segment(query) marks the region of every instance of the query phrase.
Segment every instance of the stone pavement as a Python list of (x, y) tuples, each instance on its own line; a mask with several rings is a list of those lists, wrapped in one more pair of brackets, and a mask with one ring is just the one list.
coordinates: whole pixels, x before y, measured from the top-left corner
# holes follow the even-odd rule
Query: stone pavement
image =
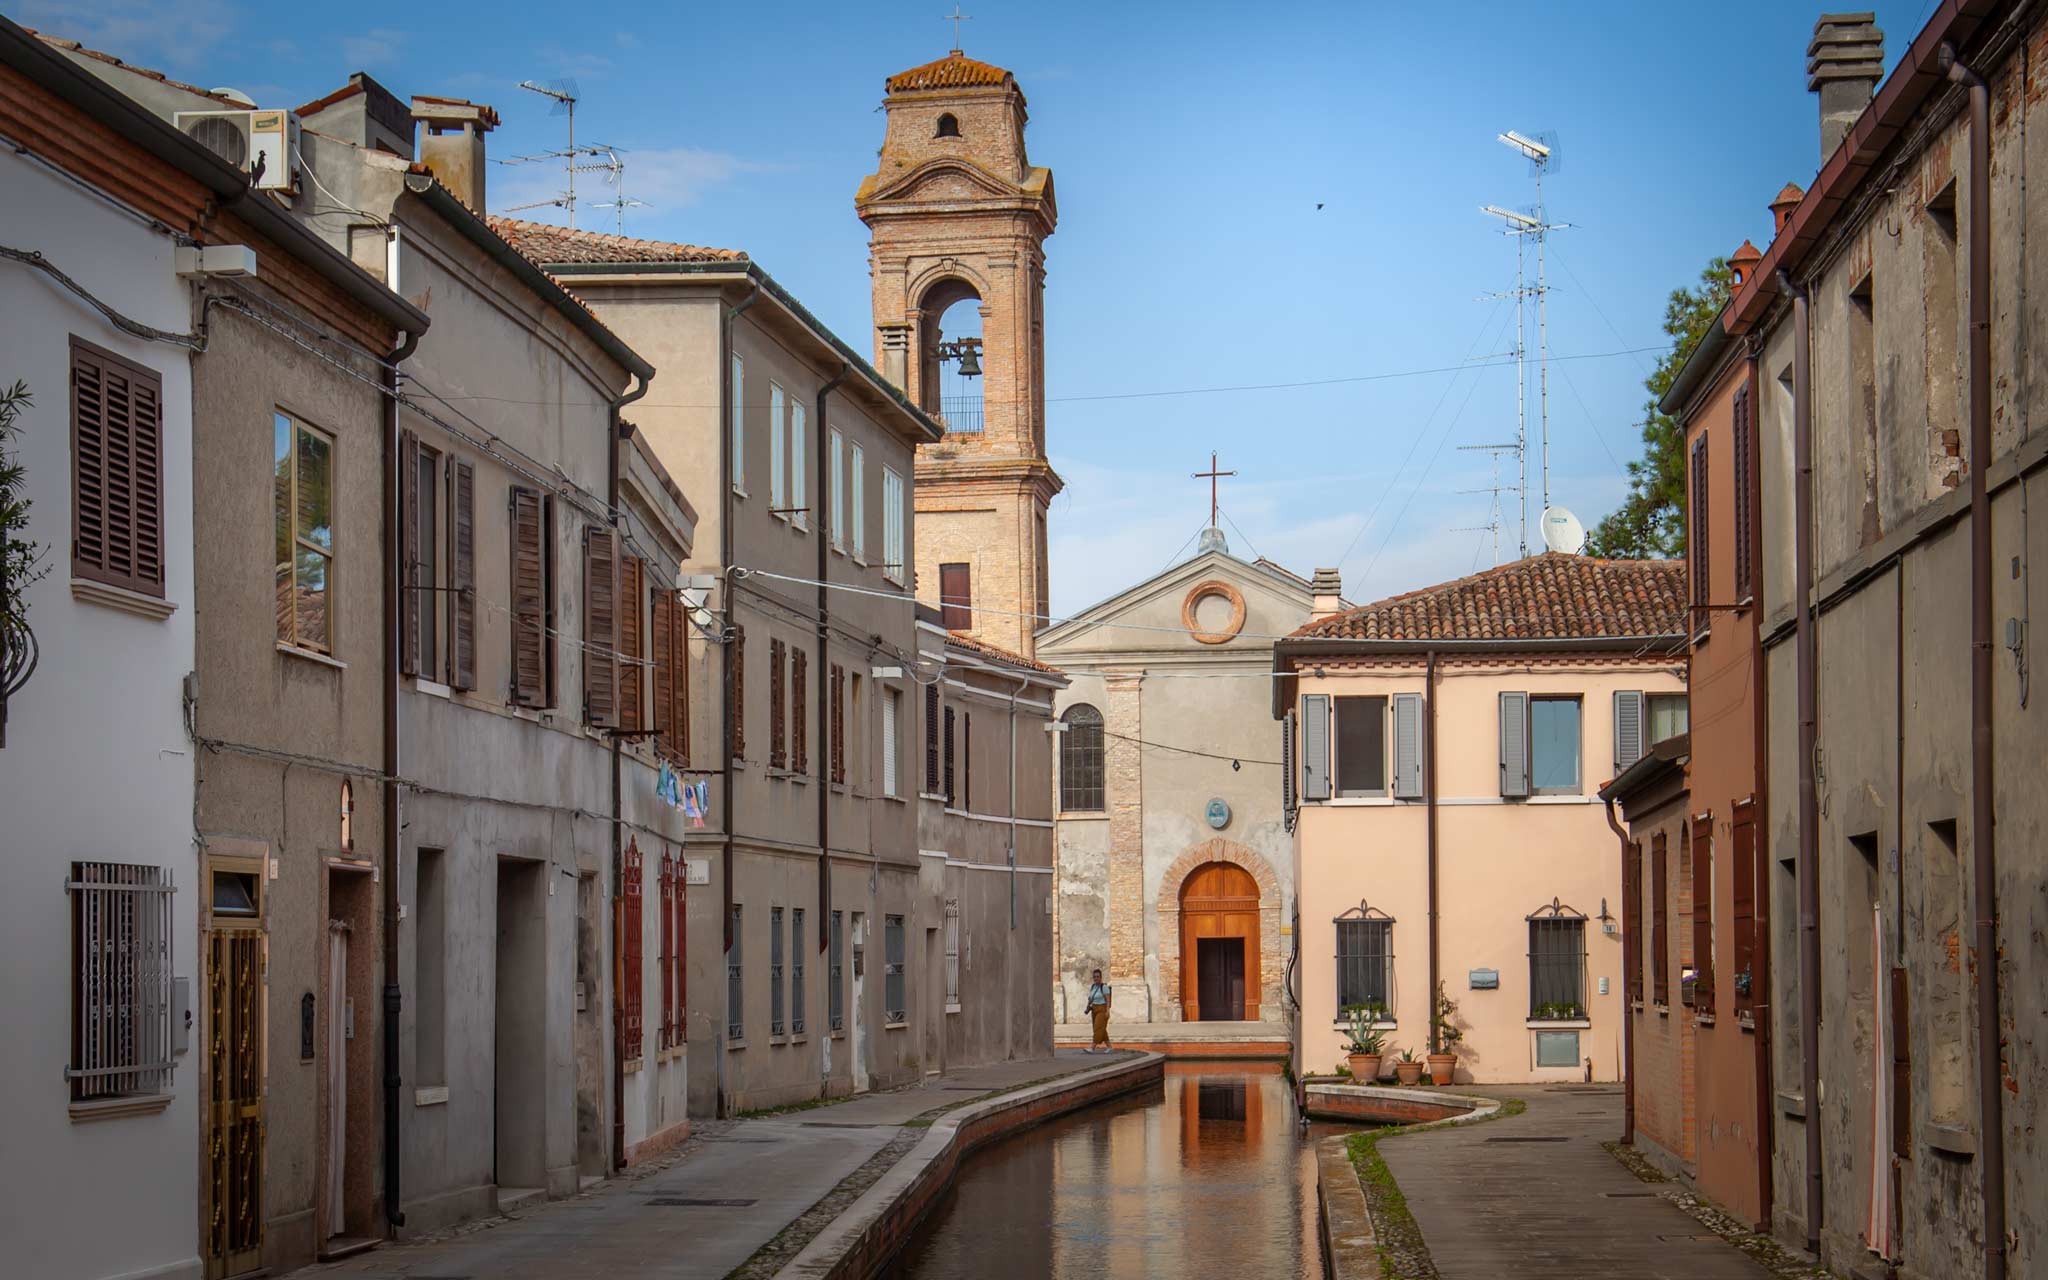
[(1475, 1088), (1491, 1097), (1525, 1099), (1528, 1111), (1519, 1116), (1385, 1139), (1377, 1146), (1421, 1230), (1442, 1280), (1476, 1280), (1607, 1277), (1630, 1280), (1769, 1280), (1769, 1272), (1635, 1177), (1600, 1145), (1620, 1135), (1622, 1099), (1619, 1085)]
[(1062, 1049), (1055, 1057), (960, 1069), (911, 1087), (779, 1115), (706, 1124), (671, 1161), (644, 1174), (609, 1180), (572, 1199), (541, 1204), (425, 1242), (390, 1244), (348, 1261), (308, 1269), (301, 1275), (384, 1280), (721, 1280), (899, 1136), (901, 1126), (919, 1115), (1054, 1077), (1087, 1071), (1133, 1055), (1091, 1055)]

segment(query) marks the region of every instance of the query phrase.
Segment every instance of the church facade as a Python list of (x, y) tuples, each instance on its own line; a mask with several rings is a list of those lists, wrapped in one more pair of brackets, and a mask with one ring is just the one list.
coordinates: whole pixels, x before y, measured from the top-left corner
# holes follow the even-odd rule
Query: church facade
[(1221, 531), (1209, 528), (1195, 556), (1039, 633), (1037, 656), (1067, 672), (1071, 684), (1055, 698), (1059, 747), (1054, 908), (1055, 1012), (1063, 1023), (1083, 1022), (1091, 969), (1101, 968), (1112, 988), (1114, 1023), (1229, 1022), (1288, 1025), (1287, 971), (1294, 954), (1295, 885), (1281, 803), (1282, 737), (1269, 716), (1273, 639), (1341, 608), (1335, 571), (1320, 571), (1314, 583), (1263, 559), (1250, 562), (1231, 554)]

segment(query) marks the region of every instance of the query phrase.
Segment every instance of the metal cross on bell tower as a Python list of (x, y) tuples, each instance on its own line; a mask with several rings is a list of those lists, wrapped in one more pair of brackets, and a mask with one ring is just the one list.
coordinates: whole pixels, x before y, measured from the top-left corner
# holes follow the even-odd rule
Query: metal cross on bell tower
[(1222, 477), (1234, 476), (1238, 474), (1233, 470), (1227, 471), (1219, 470), (1217, 454), (1212, 450), (1211, 470), (1207, 472), (1192, 473), (1191, 478), (1201, 479), (1208, 478), (1211, 482), (1211, 514), (1208, 527), (1217, 528), (1219, 519), (1218, 480)]
[(952, 53), (959, 55), (962, 51), (960, 36), (960, 23), (972, 19), (972, 15), (966, 15), (960, 12), (960, 6), (956, 3), (955, 10), (952, 15), (947, 15), (945, 19), (952, 22), (955, 28)]

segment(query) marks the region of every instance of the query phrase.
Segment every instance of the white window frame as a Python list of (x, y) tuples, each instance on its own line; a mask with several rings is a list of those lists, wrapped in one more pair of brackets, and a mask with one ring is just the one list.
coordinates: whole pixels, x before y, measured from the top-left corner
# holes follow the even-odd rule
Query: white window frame
[(800, 398), (791, 398), (789, 436), (791, 522), (799, 529), (809, 528), (806, 494), (805, 441), (807, 431), (807, 415), (805, 406)]
[[(1338, 798), (1384, 798), (1391, 795), (1393, 768), (1391, 735), (1392, 697), (1388, 694), (1369, 694), (1365, 695), (1337, 695), (1332, 699), (1332, 781), (1333, 795)], [(1342, 744), (1344, 733), (1344, 714), (1346, 703), (1379, 702), (1378, 724), (1381, 766), (1379, 787), (1373, 788), (1347, 788), (1343, 785), (1344, 771)]]
[(742, 497), (748, 496), (745, 483), (744, 360), (736, 351), (732, 356), (731, 383), (731, 451), (732, 487), (735, 493)]
[(893, 687), (884, 686), (882, 697), (882, 792), (884, 796), (901, 798), (901, 771), (899, 764), (901, 741), (901, 691)]
[(901, 585), (906, 578), (907, 536), (905, 505), (906, 487), (902, 475), (892, 468), (883, 466), (884, 577)]
[(852, 555), (855, 560), (863, 563), (866, 549), (865, 524), (864, 448), (857, 442), (851, 445), (850, 472), (850, 508)]
[(785, 472), (785, 392), (779, 384), (771, 380), (769, 384), (769, 423), (770, 457), (769, 498), (771, 513), (782, 519), (787, 520)]
[(844, 443), (841, 432), (836, 428), (830, 428), (829, 434), (830, 470), (829, 485), (831, 545), (835, 551), (845, 552), (846, 534)]

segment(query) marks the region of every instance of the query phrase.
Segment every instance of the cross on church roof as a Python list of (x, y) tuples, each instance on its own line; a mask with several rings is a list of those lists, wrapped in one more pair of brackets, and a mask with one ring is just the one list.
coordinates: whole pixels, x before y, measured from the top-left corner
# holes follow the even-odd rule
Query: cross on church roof
[(1237, 474), (1234, 470), (1228, 471), (1219, 470), (1217, 454), (1212, 450), (1211, 470), (1207, 472), (1193, 473), (1191, 477), (1196, 479), (1207, 478), (1211, 480), (1211, 515), (1208, 527), (1215, 528), (1218, 523), (1218, 497), (1217, 482), (1220, 477), (1233, 476)]
[(946, 20), (953, 21), (955, 32), (951, 54), (958, 56), (962, 53), (959, 24), (964, 21), (972, 19), (972, 15), (965, 15), (960, 12), (960, 6), (956, 3), (954, 14), (946, 16)]

